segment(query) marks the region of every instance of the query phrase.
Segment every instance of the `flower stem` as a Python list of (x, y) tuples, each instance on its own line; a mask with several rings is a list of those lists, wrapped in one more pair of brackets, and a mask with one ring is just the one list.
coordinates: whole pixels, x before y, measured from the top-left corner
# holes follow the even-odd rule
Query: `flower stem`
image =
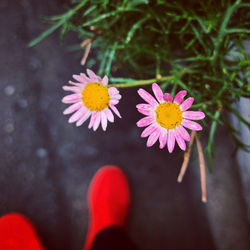
[(128, 83), (115, 84), (111, 84), (109, 85), (110, 87), (123, 88), (133, 87), (140, 86), (149, 85), (155, 82), (160, 82), (174, 79), (176, 77), (174, 76), (167, 76), (163, 77), (159, 78), (161, 79), (153, 78), (155, 79), (140, 80)]
[[(169, 81), (174, 79), (178, 77), (177, 76), (175, 75), (172, 75), (168, 76), (162, 76), (151, 79), (143, 80), (139, 80), (127, 83), (111, 84), (109, 84), (109, 87), (124, 88), (134, 87), (148, 85), (153, 84), (155, 82), (160, 82)], [(179, 78), (180, 77), (188, 71), (188, 68), (184, 68), (179, 72), (178, 76)]]

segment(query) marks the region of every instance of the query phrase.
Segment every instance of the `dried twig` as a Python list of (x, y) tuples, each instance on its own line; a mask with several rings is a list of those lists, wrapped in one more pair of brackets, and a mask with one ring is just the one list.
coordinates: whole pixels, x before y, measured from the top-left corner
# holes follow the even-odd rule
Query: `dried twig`
[(81, 61), (81, 65), (85, 65), (87, 59), (91, 48), (91, 44), (92, 46), (91, 42), (87, 44), (83, 57)]
[(92, 42), (93, 38), (92, 36), (91, 38), (89, 38), (83, 41), (80, 45), (82, 48)]
[[(81, 61), (81, 65), (84, 65), (85, 64), (87, 59), (90, 52), (91, 47), (92, 43), (93, 40), (100, 35), (101, 35), (102, 32), (101, 31), (97, 31), (95, 35), (83, 41), (80, 45), (83, 49), (86, 45), (86, 47), (83, 57)], [(91, 30), (95, 30), (93, 29), (95, 28), (91, 29)]]
[(177, 180), (179, 183), (182, 182), (183, 177), (186, 171), (189, 161), (192, 147), (196, 133), (197, 132), (193, 131), (191, 133), (191, 137), (189, 145), (187, 150), (184, 154), (184, 159), (179, 175)]
[(200, 165), (201, 187), (202, 195), (202, 201), (205, 202), (207, 201), (206, 194), (206, 182), (205, 167), (205, 163), (202, 147), (199, 139), (196, 133), (195, 138), (196, 136), (196, 142), (199, 159)]
[(89, 54), (90, 53), (91, 45), (92, 40), (96, 37), (94, 36), (92, 37), (87, 39), (82, 42), (80, 46), (82, 47), (82, 48), (86, 46), (86, 48), (83, 56), (81, 61), (81, 65), (84, 65), (85, 64)]

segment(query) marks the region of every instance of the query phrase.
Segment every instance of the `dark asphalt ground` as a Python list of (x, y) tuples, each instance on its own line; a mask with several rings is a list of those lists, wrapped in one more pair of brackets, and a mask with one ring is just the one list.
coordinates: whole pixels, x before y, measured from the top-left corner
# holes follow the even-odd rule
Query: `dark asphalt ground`
[(120, 90), (123, 97), (118, 107), (123, 117), (122, 119), (116, 118), (114, 124), (109, 124), (106, 132), (99, 131), (95, 132), (88, 130), (86, 124), (78, 128), (66, 122), (68, 117), (61, 115), (66, 106), (60, 102), (64, 94), (62, 87), (73, 75), (86, 70), (78, 64), (80, 60), (74, 53), (66, 51), (68, 46), (80, 41), (68, 35), (64, 43), (60, 45), (57, 32), (34, 48), (27, 48), (27, 43), (48, 26), (42, 22), (41, 16), (60, 14), (63, 10), (62, 1), (17, 0), (0, 0), (0, 82), (1, 86), (0, 97), (1, 128), (0, 159), (0, 216), (12, 211), (20, 212), (30, 218), (36, 226), (43, 244), (48, 250), (78, 250), (82, 248), (87, 230), (88, 216), (86, 197), (89, 183), (97, 169), (106, 164), (117, 164), (127, 173), (132, 192), (132, 206), (128, 232), (141, 249), (149, 250), (164, 249), (192, 250), (194, 249), (211, 250), (215, 249), (205, 207), (200, 201), (199, 183), (194, 183), (194, 172), (188, 171), (181, 185), (176, 182), (182, 159), (177, 148), (171, 156), (166, 150), (159, 150), (157, 146), (147, 149), (145, 145), (146, 141), (140, 138), (141, 130), (136, 127), (135, 122), (141, 117), (134, 106), (141, 101), (136, 93), (136, 89)]

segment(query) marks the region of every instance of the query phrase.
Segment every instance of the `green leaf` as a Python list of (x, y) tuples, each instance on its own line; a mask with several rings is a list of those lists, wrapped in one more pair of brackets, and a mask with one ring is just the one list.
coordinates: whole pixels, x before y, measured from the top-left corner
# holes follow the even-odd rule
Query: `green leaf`
[(228, 108), (237, 118), (247, 126), (248, 126), (249, 129), (250, 127), (250, 122), (245, 119), (237, 110), (232, 107), (232, 105), (229, 105)]
[(160, 86), (163, 92), (165, 92), (167, 87), (168, 87), (169, 83), (170, 82), (163, 82)]
[(234, 33), (250, 33), (250, 30), (249, 29), (235, 28), (229, 28), (231, 29), (227, 29), (226, 32), (227, 34)]
[(127, 9), (119, 8), (117, 10), (102, 14), (95, 18), (91, 20), (84, 23), (83, 24), (82, 26), (85, 27), (90, 26), (106, 19), (110, 17), (115, 16), (122, 12), (131, 12), (129, 11), (141, 12), (141, 11), (134, 8)]
[(67, 22), (65, 22), (62, 26), (60, 34), (60, 40), (62, 41), (64, 37), (68, 31), (69, 30), (69, 26)]
[(90, 7), (83, 13), (82, 17), (83, 16), (84, 17), (88, 15), (94, 10), (98, 7), (95, 5), (94, 5)]
[(98, 72), (98, 74), (102, 75), (104, 72), (104, 68), (105, 68), (109, 53), (110, 53), (109, 49), (106, 49), (106, 50), (103, 56), (102, 57), (100, 65)]
[(205, 44), (203, 40), (202, 33), (198, 31), (194, 25), (192, 24), (191, 23), (191, 27), (195, 35), (199, 42), (202, 46), (206, 52), (206, 54), (209, 54), (209, 50), (207, 46)]
[(90, 26), (99, 22), (107, 18), (114, 16), (118, 13), (118, 10), (116, 10), (114, 11), (100, 15), (97, 17), (89, 21), (85, 22), (84, 22), (82, 26), (85, 27)]
[(176, 93), (177, 87), (178, 86), (177, 83), (174, 83), (171, 91), (171, 95), (174, 97)]
[(218, 120), (220, 116), (221, 112), (220, 110), (216, 110), (215, 114), (214, 115), (215, 119), (217, 119), (212, 122), (210, 129), (208, 141), (208, 144), (205, 150), (207, 152), (208, 156), (208, 168), (210, 173), (212, 172), (211, 163), (211, 161), (213, 157), (214, 152), (213, 151), (214, 138), (218, 122), (216, 120)]
[(132, 38), (137, 29), (139, 29), (143, 23), (149, 19), (149, 16), (146, 16), (146, 17), (142, 19), (135, 23), (129, 31), (125, 40), (125, 43), (128, 44)]
[(103, 8), (106, 9), (107, 6), (109, 2), (109, 0), (103, 0), (102, 3)]
[(40, 42), (45, 38), (48, 36), (65, 23), (71, 16), (85, 5), (88, 0), (83, 0), (83, 1), (79, 3), (76, 7), (70, 10), (61, 16), (61, 20), (56, 23), (48, 29), (42, 33), (36, 38), (29, 43), (28, 46), (28, 47), (32, 47), (39, 43)]
[(149, 2), (149, 0), (130, 0), (129, 3), (129, 5), (127, 6), (134, 7), (141, 4), (148, 4)]
[(204, 32), (204, 33), (208, 34), (210, 32), (210, 28), (209, 30), (208, 28), (204, 22), (203, 22), (201, 18), (197, 17), (197, 20), (201, 27)]
[(110, 52), (107, 62), (105, 70), (105, 74), (108, 75), (110, 74), (111, 66), (114, 59), (115, 54), (116, 50), (117, 42), (115, 42), (115, 43), (110, 51)]
[(206, 111), (205, 114), (211, 118), (213, 122), (214, 121), (218, 123), (218, 124), (223, 125), (223, 122), (220, 120), (214, 115), (210, 112), (208, 111)]
[(57, 15), (53, 16), (50, 17), (48, 16), (43, 17), (44, 20), (49, 21), (57, 21), (63, 18), (63, 15)]
[(36, 38), (29, 43), (28, 46), (28, 47), (32, 47), (36, 45), (40, 42), (45, 38), (55, 31), (57, 29), (62, 25), (63, 25), (64, 21), (63, 19), (61, 20), (42, 33)]

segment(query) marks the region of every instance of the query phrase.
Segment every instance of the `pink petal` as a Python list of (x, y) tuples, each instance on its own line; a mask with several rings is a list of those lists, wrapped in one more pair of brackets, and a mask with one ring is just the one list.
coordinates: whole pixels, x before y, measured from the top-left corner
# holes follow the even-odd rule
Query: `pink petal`
[(186, 144), (184, 140), (179, 134), (180, 133), (175, 133), (175, 136), (177, 143), (182, 150), (185, 151), (186, 149)]
[(119, 90), (118, 92), (117, 88), (113, 87), (109, 87), (111, 88), (108, 88), (108, 91), (111, 96), (117, 94), (119, 94)]
[(92, 70), (88, 69), (87, 68), (87, 73), (90, 78), (96, 78), (97, 76)]
[(152, 124), (150, 125), (144, 129), (141, 135), (142, 138), (146, 137), (153, 133), (157, 128), (154, 124)]
[(152, 112), (152, 106), (149, 104), (140, 104), (136, 105), (136, 107), (138, 111), (139, 112), (145, 115), (150, 115)]
[(187, 119), (196, 120), (200, 120), (204, 118), (205, 116), (206, 115), (202, 112), (198, 111), (186, 111), (184, 112), (183, 113), (183, 117)]
[(198, 130), (196, 131), (202, 130), (202, 129), (201, 125), (195, 122), (188, 120), (183, 119), (181, 124), (187, 128), (188, 128), (192, 130)]
[(158, 102), (162, 102), (163, 100), (163, 93), (161, 89), (158, 84), (154, 83), (153, 82), (152, 89), (153, 90), (155, 97), (156, 95), (156, 97), (158, 101)]
[(81, 92), (81, 89), (78, 87), (65, 86), (61, 87), (64, 89), (62, 90), (75, 92), (77, 93)]
[(74, 103), (80, 101), (81, 95), (79, 94), (73, 94), (65, 96), (62, 100), (62, 102), (67, 104), (70, 103)]
[(97, 77), (97, 82), (102, 83), (102, 78), (98, 76)]
[(114, 116), (112, 112), (111, 112), (107, 107), (104, 111), (107, 117), (108, 121), (113, 122), (114, 122)]
[(74, 81), (69, 81), (68, 83), (75, 86), (79, 87), (83, 87), (85, 85), (81, 83), (72, 82)]
[(85, 114), (77, 121), (76, 126), (78, 127), (82, 125), (89, 117), (91, 115), (91, 111), (89, 110), (87, 110)]
[(97, 114), (96, 117), (95, 121), (93, 125), (93, 130), (96, 131), (100, 124), (101, 120), (101, 113), (99, 112), (97, 113), (95, 114)]
[(138, 93), (143, 99), (154, 107), (158, 105), (158, 104), (154, 97), (146, 91), (144, 89), (140, 89), (139, 88)]
[(87, 110), (87, 108), (83, 106), (84, 107), (82, 107), (77, 111), (70, 117), (68, 122), (71, 123), (72, 123), (76, 121), (80, 119)]
[(158, 139), (160, 134), (160, 129), (156, 130), (148, 137), (147, 143), (147, 147), (150, 147), (155, 144), (155, 143)]
[(119, 103), (119, 100), (113, 99), (112, 98), (109, 102), (110, 105), (115, 105)]
[(188, 132), (187, 131), (183, 126), (179, 125), (176, 129), (177, 132), (184, 140), (189, 141), (190, 141), (190, 136)]
[(121, 118), (121, 116), (118, 110), (115, 106), (111, 105), (110, 106), (110, 107), (116, 115), (120, 118)]
[(171, 94), (167, 93), (166, 92), (163, 96), (164, 100), (167, 102), (172, 102), (173, 100), (173, 98)]
[(102, 111), (101, 114), (101, 124), (104, 131), (106, 131), (107, 125), (107, 117), (104, 111)]
[(138, 127), (144, 127), (150, 125), (154, 120), (154, 118), (149, 116), (145, 117), (141, 119), (136, 123)]
[(168, 130), (168, 149), (169, 153), (172, 153), (175, 145), (175, 134), (173, 130)]
[(102, 80), (103, 85), (106, 86), (107, 86), (109, 81), (107, 76), (105, 75)]
[(176, 94), (176, 95), (174, 99), (174, 102), (179, 105), (183, 101), (185, 96), (186, 96), (187, 92), (188, 91), (182, 90), (180, 91)]
[(149, 110), (141, 109), (137, 109), (139, 113), (140, 112), (142, 114), (146, 115), (147, 116), (151, 114), (151, 111)]
[(160, 143), (160, 149), (163, 149), (165, 147), (167, 140), (167, 130), (163, 130), (162, 128), (159, 139)]
[(84, 83), (84, 78), (80, 75), (78, 75), (74, 74), (73, 77), (74, 79), (81, 83)]
[(122, 96), (119, 94), (114, 94), (116, 95), (112, 95), (111, 98), (114, 99), (120, 100)]
[(153, 109), (151, 105), (149, 104), (139, 104), (137, 105), (136, 106), (136, 107), (138, 111), (139, 112), (145, 115), (150, 115), (152, 113)]
[(85, 73), (80, 73), (80, 75), (82, 78), (86, 83), (90, 83), (91, 81), (92, 80), (88, 78)]
[(148, 104), (137, 104), (136, 107), (138, 109), (151, 110), (152, 108), (152, 106)]
[(83, 105), (82, 102), (78, 102), (76, 103), (75, 103), (70, 106), (66, 109), (65, 109), (63, 113), (64, 115), (69, 114), (77, 110)]
[(180, 109), (183, 111), (188, 110), (192, 105), (194, 101), (194, 98), (192, 97), (187, 98), (180, 106)]
[(95, 81), (102, 82), (102, 79), (93, 72), (92, 70), (88, 69), (87, 68), (87, 73), (89, 76), (91, 81)]
[(93, 125), (96, 119), (97, 115), (98, 114), (94, 111), (93, 113), (92, 111), (92, 115), (88, 126), (89, 130)]

